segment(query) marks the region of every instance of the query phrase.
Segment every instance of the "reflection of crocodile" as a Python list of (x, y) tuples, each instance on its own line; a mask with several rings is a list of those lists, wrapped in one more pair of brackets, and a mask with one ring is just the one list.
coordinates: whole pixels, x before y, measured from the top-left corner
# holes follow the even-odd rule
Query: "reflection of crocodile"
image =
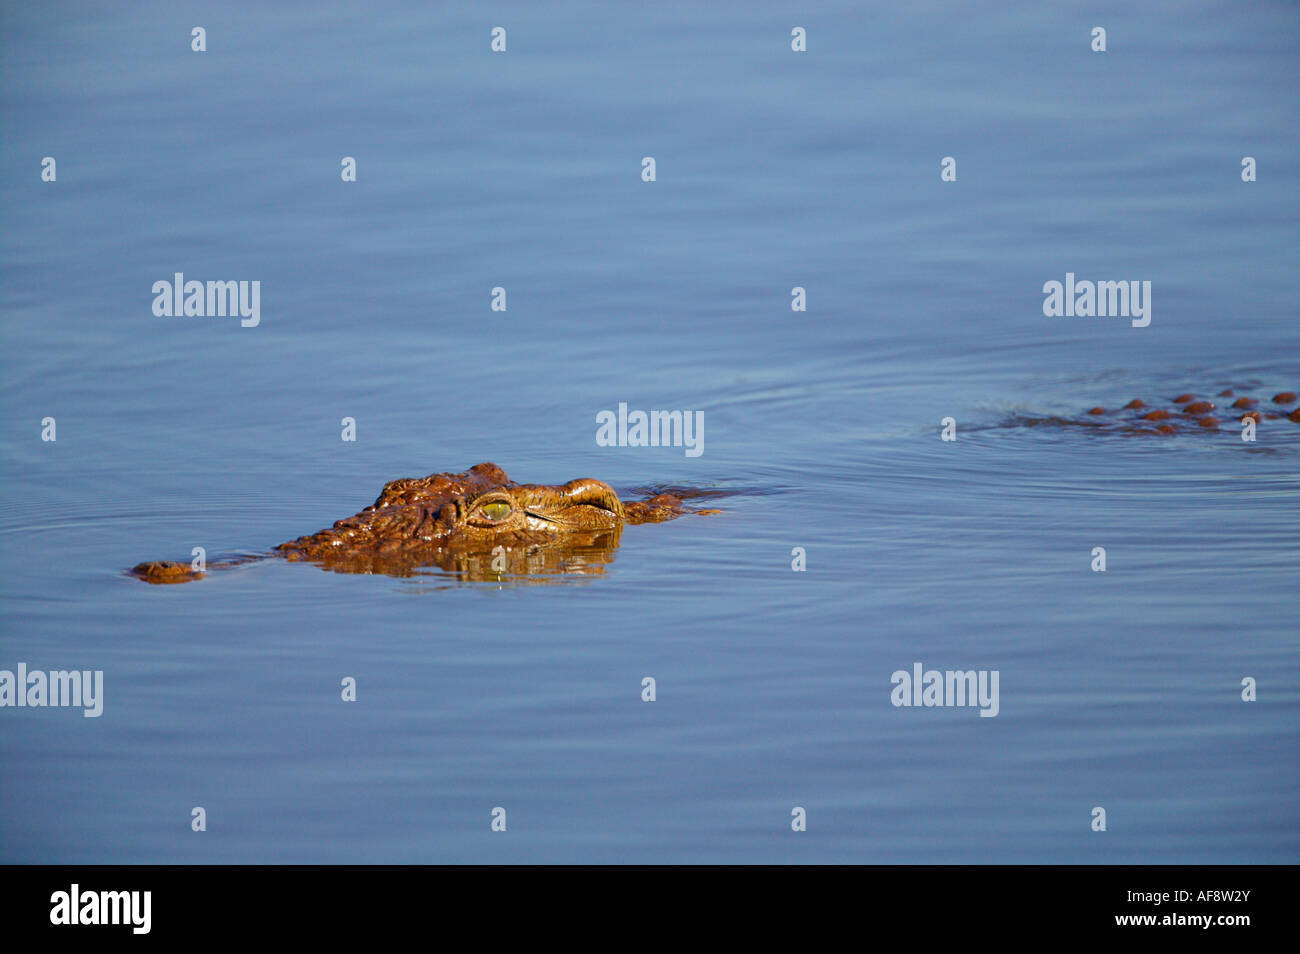
[[(677, 493), (657, 493), (643, 500), (623, 502), (607, 484), (593, 479), (580, 479), (558, 486), (514, 484), (496, 464), (482, 463), (461, 474), (448, 473), (391, 481), (372, 505), (324, 530), (280, 545), (267, 555), (312, 562), (339, 572), (411, 575), (420, 567), (437, 566), (466, 579), (495, 579), (510, 573), (598, 572), (610, 560), (624, 525), (671, 520), (687, 512), (710, 513), (717, 511), (690, 509)], [(151, 583), (181, 583), (203, 576), (188, 563), (148, 562), (133, 567), (132, 574)], [(238, 565), (262, 557), (251, 557), (210, 564), (209, 569)]]
[[(1297, 393), (1290, 391), (1278, 393), (1260, 411), (1261, 400), (1226, 389), (1216, 394), (1220, 404), (1191, 393), (1181, 394), (1167, 402), (1149, 404), (1140, 399), (1133, 399), (1121, 408), (1113, 410), (1097, 406), (1076, 417), (1034, 417), (1018, 416), (1007, 422), (1007, 426), (1032, 426), (1045, 425), (1091, 427), (1126, 434), (1172, 434), (1190, 431), (1215, 431), (1221, 426), (1238, 425), (1244, 418), (1250, 418), (1260, 426), (1264, 420), (1285, 418), (1300, 424), (1300, 407), (1289, 411), (1288, 407), (1297, 403)], [(1270, 409), (1270, 402), (1276, 409)]]

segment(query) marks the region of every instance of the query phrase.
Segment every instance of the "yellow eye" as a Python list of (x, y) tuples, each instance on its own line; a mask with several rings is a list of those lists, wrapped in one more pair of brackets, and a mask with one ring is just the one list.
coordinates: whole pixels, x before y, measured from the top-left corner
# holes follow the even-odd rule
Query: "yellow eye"
[(505, 502), (494, 502), (483, 505), (479, 510), (488, 520), (495, 521), (503, 520), (511, 514), (512, 508), (510, 504)]

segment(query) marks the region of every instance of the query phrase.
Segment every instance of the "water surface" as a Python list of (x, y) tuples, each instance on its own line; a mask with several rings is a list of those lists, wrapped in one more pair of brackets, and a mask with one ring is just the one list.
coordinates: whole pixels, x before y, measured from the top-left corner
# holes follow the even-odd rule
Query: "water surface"
[[(413, 8), (301, 4), (3, 11), (0, 500), (0, 667), (103, 669), (105, 711), (0, 710), (0, 859), (9, 862), (1296, 862), (1298, 851), (1300, 426), (1268, 421), (1252, 445), (1231, 430), (1158, 439), (998, 425), (1010, 419), (1232, 387), (1263, 395), (1300, 387), (1297, 323), (1297, 14), (1289, 4), (1104, 4), (1084, 10), (936, 3), (914, 10), (830, 4), (796, 14), (778, 6)], [(668, 484), (723, 491), (721, 514), (628, 528), (605, 571), (549, 585), (337, 574), (272, 560), (182, 586), (148, 587), (123, 575), (136, 561), (264, 550), (358, 511), (389, 481), (488, 461), (527, 483), (596, 476), (622, 490)], [(1043, 317), (1041, 286), (1066, 275), (1153, 282), (1153, 323)], [(261, 323), (153, 316), (151, 284), (174, 274), (262, 282)], [(914, 664), (1000, 671), (1000, 712), (891, 706), (890, 674)], [(595, 414), (618, 406), (704, 411), (704, 451), (596, 446)], [(940, 157), (958, 158), (958, 182), (939, 182)], [(1087, 48), (1095, 24), (1108, 27), (1108, 53)], [(489, 52), (494, 25), (508, 27), (508, 52)], [(809, 52), (790, 52), (793, 25), (807, 27)], [(40, 182), (41, 157), (57, 157), (58, 182)], [(340, 181), (341, 157), (357, 157), (358, 182)], [(207, 28), (208, 52), (189, 50), (192, 26)], [(658, 181), (641, 182), (641, 157), (656, 157)], [(1259, 702), (1241, 702), (1242, 678), (1257, 679)], [(1258, 182), (1240, 181), (1245, 155), (1258, 159)], [(1089, 830), (1093, 806), (1107, 809), (1108, 831)], [(192, 807), (207, 809), (208, 831), (190, 831)], [(1107, 548), (1107, 572), (1089, 570), (1094, 546)], [(508, 311), (489, 309), (493, 287), (507, 288)], [(57, 442), (40, 441), (42, 418), (57, 419)], [(959, 422), (956, 443), (938, 439), (946, 416)], [(792, 287), (807, 289), (808, 311), (791, 311)], [(508, 810), (507, 832), (489, 830), (495, 806)], [(790, 831), (794, 806), (807, 809), (807, 832)], [(657, 702), (641, 702), (643, 677), (657, 680)]]

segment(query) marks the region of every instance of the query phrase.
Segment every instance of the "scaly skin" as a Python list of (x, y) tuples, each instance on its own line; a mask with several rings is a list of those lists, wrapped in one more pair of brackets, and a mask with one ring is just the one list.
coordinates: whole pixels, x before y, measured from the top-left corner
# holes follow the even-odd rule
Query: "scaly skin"
[[(496, 464), (482, 463), (463, 473), (443, 473), (388, 482), (373, 505), (316, 533), (278, 545), (270, 555), (294, 561), (309, 561), (339, 572), (410, 575), (420, 567), (437, 566), (468, 579), (490, 578), (500, 573), (595, 572), (611, 558), (624, 525), (672, 520), (686, 512), (712, 513), (717, 511), (688, 509), (680, 497), (662, 493), (640, 501), (623, 502), (607, 484), (587, 477), (556, 486), (514, 484)], [(202, 577), (187, 563), (159, 561), (138, 564), (130, 573), (150, 583), (181, 583)], [(240, 565), (251, 558), (210, 564), (209, 569)]]
[(1183, 393), (1167, 401), (1148, 402), (1135, 398), (1120, 408), (1093, 407), (1077, 418), (1045, 417), (1012, 419), (1011, 426), (1028, 426), (1047, 425), (1093, 427), (1128, 434), (1167, 434), (1214, 431), (1221, 427), (1237, 427), (1246, 416), (1252, 418), (1258, 427), (1263, 427), (1265, 421), (1283, 419), (1300, 424), (1300, 408), (1291, 409), (1298, 399), (1296, 392), (1288, 391), (1277, 393), (1267, 401), (1239, 394), (1231, 388), (1216, 393), (1213, 399), (1192, 393)]

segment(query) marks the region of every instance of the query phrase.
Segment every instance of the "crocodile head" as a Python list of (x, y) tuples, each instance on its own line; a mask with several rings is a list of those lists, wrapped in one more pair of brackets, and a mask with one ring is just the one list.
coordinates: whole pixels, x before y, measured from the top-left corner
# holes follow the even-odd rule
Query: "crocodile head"
[(682, 514), (685, 506), (680, 498), (668, 493), (623, 504), (608, 483), (586, 477), (558, 485), (515, 484), (497, 465), (484, 462), (463, 473), (444, 473), (389, 482), (371, 506), (316, 533), (279, 545), (275, 551), (290, 560), (308, 560), (342, 572), (376, 572), (405, 576), (417, 567), (434, 566), (473, 577), (477, 566), (495, 566), (498, 573), (587, 572), (611, 559), (625, 523), (660, 522)]
[[(308, 561), (334, 571), (409, 576), (421, 568), (436, 566), (463, 579), (498, 579), (503, 575), (537, 575), (567, 573), (597, 573), (612, 560), (623, 525), (667, 521), (687, 512), (717, 512), (687, 507), (679, 493), (690, 496), (712, 495), (703, 491), (654, 492), (644, 499), (622, 502), (607, 483), (586, 477), (558, 485), (516, 484), (496, 464), (482, 463), (463, 473), (441, 473), (389, 482), (372, 505), (316, 533), (278, 545), (272, 553), (291, 561)], [(156, 561), (137, 565), (130, 573), (151, 583), (179, 583), (199, 578), (205, 572), (182, 562)], [(217, 561), (206, 569), (237, 566), (256, 557)]]
[(561, 485), (522, 485), (513, 483), (498, 466), (486, 462), (459, 474), (443, 473), (388, 482), (373, 505), (318, 532), (280, 545), (275, 549), (286, 558), (340, 562), (358, 559), (368, 563), (376, 559), (419, 561), (440, 551), (489, 550), (495, 546), (564, 543), (575, 537), (612, 532), (621, 528), (626, 519), (623, 504), (609, 485), (594, 479), (577, 479)]

